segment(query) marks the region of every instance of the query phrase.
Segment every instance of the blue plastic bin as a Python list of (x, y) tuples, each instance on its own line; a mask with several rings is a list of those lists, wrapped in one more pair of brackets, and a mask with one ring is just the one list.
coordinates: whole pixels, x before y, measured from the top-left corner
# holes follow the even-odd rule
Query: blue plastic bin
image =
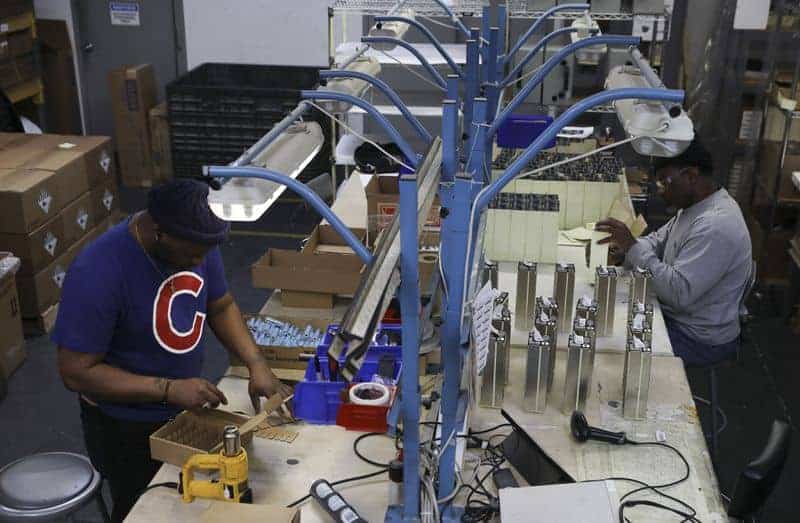
[[(553, 122), (553, 118), (545, 115), (536, 115), (512, 114), (507, 120), (502, 123), (497, 132), (497, 142), (498, 146), (505, 148), (525, 149)], [(551, 142), (545, 145), (545, 148), (550, 148), (556, 145), (555, 137)]]
[[(339, 325), (331, 325), (327, 330), (323, 343), (317, 347), (317, 355), (320, 362), (321, 379), (317, 380), (316, 369), (313, 360), (308, 363), (303, 381), (297, 384), (294, 390), (293, 407), (295, 416), (313, 424), (335, 424), (337, 415), (342, 402), (341, 394), (347, 383), (339, 377), (337, 381), (330, 381), (328, 349)], [(377, 372), (380, 359), (385, 354), (391, 355), (395, 361), (394, 378), (399, 379), (402, 367), (402, 347), (398, 345), (370, 345), (364, 363), (353, 382), (370, 381)], [(379, 329), (379, 336), (386, 334), (399, 339), (401, 327), (396, 325), (382, 325)], [(344, 354), (339, 365), (344, 366)]]

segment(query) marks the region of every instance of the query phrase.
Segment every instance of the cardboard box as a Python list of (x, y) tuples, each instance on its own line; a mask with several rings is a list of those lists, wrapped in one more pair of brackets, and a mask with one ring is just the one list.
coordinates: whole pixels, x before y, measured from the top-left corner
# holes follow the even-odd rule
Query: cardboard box
[(95, 211), (91, 197), (91, 193), (87, 192), (70, 204), (61, 212), (64, 225), (64, 240), (66, 245), (71, 245), (77, 242), (91, 230), (98, 223), (96, 209)]
[(69, 146), (72, 153), (81, 157), (84, 163), (84, 167), (90, 188), (92, 188), (112, 182), (116, 183), (115, 170), (113, 156), (112, 143), (110, 137), (100, 136), (51, 135), (64, 147)]
[(157, 90), (154, 69), (150, 64), (142, 64), (114, 70), (109, 73), (109, 81), (115, 128), (114, 136), (119, 159), (122, 182), (126, 185), (136, 187), (151, 187), (154, 179), (148, 116), (150, 111), (157, 103)]
[(168, 181), (173, 177), (172, 166), (171, 138), (168, 117), (167, 105), (166, 101), (151, 109), (149, 113), (149, 120), (151, 143), (151, 150), (153, 165), (154, 182), (163, 183)]
[[(252, 270), (253, 286), (261, 288), (279, 288), (285, 291), (303, 291), (307, 293), (348, 295), (352, 295), (358, 287), (362, 275), (363, 263), (351, 249), (343, 244), (343, 240), (331, 229), (316, 227), (302, 251), (294, 251), (278, 249), (269, 249), (266, 254), (253, 265)], [(319, 300), (326, 303), (315, 308), (332, 308), (333, 296)], [(314, 305), (299, 305), (286, 303), (286, 292), (282, 296), (284, 304), (294, 307), (298, 306), (315, 307)], [(357, 236), (365, 238), (365, 230), (354, 230)]]
[[(375, 220), (369, 219), (369, 228), (371, 234), (388, 226), (396, 213), (399, 205), (399, 182), (397, 176), (373, 176), (365, 188), (368, 214), (369, 218), (378, 217), (377, 224)], [(425, 225), (429, 228), (438, 229), (442, 226), (440, 217), (441, 207), (438, 195), (436, 196)]]
[(35, 60), (33, 54), (29, 54), (24, 56), (20, 56), (4, 62), (0, 62), (0, 88), (5, 89), (21, 83), (27, 82), (37, 77), (37, 70)]
[(65, 134), (82, 134), (82, 126), (77, 85), (74, 66), (74, 55), (65, 20), (51, 20), (37, 19), (36, 23), (38, 38), (40, 43), (42, 75), (44, 87), (44, 96), (47, 118), (48, 131)]
[[(778, 176), (778, 169), (781, 151), (781, 144), (775, 143), (763, 142), (760, 151), (760, 162), (759, 164), (764, 185), (769, 194), (773, 193)], [(800, 201), (800, 192), (794, 185), (791, 178), (793, 172), (800, 171), (800, 155), (787, 154), (784, 159), (784, 163), (778, 193), (779, 199), (785, 201)]]
[(91, 206), (95, 217), (98, 222), (103, 219), (112, 215), (115, 211), (119, 209), (119, 191), (115, 181), (111, 180), (104, 184), (93, 188), (90, 192)]
[(33, 275), (28, 276), (18, 275), (17, 280), (17, 286), (19, 293), (20, 307), (23, 318), (37, 318), (59, 301), (65, 275), (69, 266), (84, 247), (101, 234), (107, 230), (108, 221), (104, 220), (76, 243), (71, 246), (60, 256), (44, 269)]
[(0, 333), (0, 375), (7, 378), (22, 364), (26, 357), (26, 353), (24, 341), (20, 307), (15, 275), (18, 268), (18, 263), (10, 263), (12, 254), (7, 252), (0, 252)]
[[(202, 409), (197, 412), (183, 411), (173, 420), (161, 427), (149, 437), (151, 455), (152, 459), (177, 466), (181, 468), (188, 458), (196, 454), (204, 453), (209, 454), (218, 453), (222, 445), (222, 434), (224, 426), (232, 424), (240, 427), (251, 418), (247, 416), (211, 409)], [(253, 431), (241, 434), (242, 445), (247, 445), (252, 441)]]
[(0, 60), (9, 60), (27, 54), (32, 53), (34, 49), (34, 39), (31, 30), (27, 29), (28, 30), (0, 35)]
[(26, 276), (32, 275), (42, 270), (60, 256), (69, 246), (65, 240), (64, 231), (64, 224), (62, 215), (58, 214), (30, 233), (26, 234), (18, 234), (0, 233), (0, 249), (13, 252), (23, 261), (19, 273)]
[[(89, 173), (103, 168), (100, 164), (103, 148), (88, 147), (89, 142), (97, 146), (106, 139), (100, 138), (67, 137), (58, 135), (29, 135), (14, 133), (0, 133), (0, 175), (4, 180), (0, 194), (0, 213), (3, 218), (0, 222), (0, 228), (3, 232), (26, 233), (51, 218), (67, 205), (89, 189)], [(97, 166), (87, 164), (87, 157), (97, 158)], [(13, 210), (5, 208), (6, 204), (13, 206)], [(111, 167), (107, 161), (103, 165)]]

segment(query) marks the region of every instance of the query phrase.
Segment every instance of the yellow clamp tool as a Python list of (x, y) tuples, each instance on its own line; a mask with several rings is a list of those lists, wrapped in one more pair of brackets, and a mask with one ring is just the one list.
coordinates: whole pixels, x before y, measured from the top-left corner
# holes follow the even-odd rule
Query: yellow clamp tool
[[(192, 502), (195, 497), (207, 498), (230, 502), (243, 503), (252, 503), (252, 492), (248, 485), (248, 460), (246, 450), (242, 448), (239, 428), (230, 424), (223, 429), (223, 447), (219, 454), (197, 454), (189, 458), (183, 466), (179, 483), (183, 501), (187, 503)], [(194, 480), (194, 474), (195, 470), (212, 471), (217, 471), (219, 476), (217, 480)]]

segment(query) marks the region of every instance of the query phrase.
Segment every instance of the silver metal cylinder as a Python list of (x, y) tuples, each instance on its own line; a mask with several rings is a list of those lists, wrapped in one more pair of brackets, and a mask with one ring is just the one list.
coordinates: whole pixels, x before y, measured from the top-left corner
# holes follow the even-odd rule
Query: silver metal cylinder
[(574, 264), (568, 263), (558, 263), (555, 268), (554, 289), (553, 294), (559, 309), (559, 316), (558, 320), (560, 333), (568, 333), (572, 325), (573, 299), (575, 280), (575, 269)]
[(549, 337), (541, 334), (537, 329), (529, 334), (522, 405), (523, 409), (529, 412), (543, 413), (547, 403), (548, 387), (550, 380), (551, 359), (555, 356), (552, 350)]
[[(494, 300), (494, 308), (492, 324), (493, 328), (504, 335), (505, 339), (505, 345), (504, 349), (507, 355), (510, 355), (511, 333), (511, 314), (508, 305), (508, 292), (503, 292)], [(508, 382), (510, 366), (510, 357), (505, 357), (504, 380)]]
[(627, 419), (646, 419), (647, 405), (651, 375), (652, 351), (649, 341), (637, 344), (633, 339), (628, 342), (625, 358), (623, 380), (623, 417)]
[(597, 307), (596, 323), (598, 336), (609, 336), (613, 335), (615, 316), (616, 301), (617, 273), (614, 267), (600, 266), (596, 268), (595, 287), (595, 300)]
[(533, 317), (536, 301), (536, 290), (537, 264), (532, 262), (519, 262), (517, 269), (516, 303), (515, 308), (515, 324), (517, 328), (528, 331), (533, 327)]
[(562, 412), (568, 415), (577, 410), (584, 411), (591, 383), (593, 368), (593, 352), (589, 340), (575, 334), (571, 334), (568, 341), (567, 362), (564, 390), (562, 402)]
[(494, 334), (490, 335), (489, 350), (487, 357), (487, 361), (482, 373), (479, 404), (484, 407), (500, 409), (503, 405), (504, 391), (506, 383), (505, 374), (506, 360), (508, 356), (507, 347), (505, 336), (502, 333), (498, 335)]
[(226, 425), (223, 430), (223, 447), (225, 456), (231, 457), (236, 456), (241, 452), (241, 442), (239, 428), (233, 425)]
[(587, 300), (581, 297), (576, 304), (575, 314), (575, 318), (581, 318), (589, 320), (596, 321), (598, 308), (597, 304), (594, 300), (590, 298)]
[(636, 303), (641, 303), (646, 305), (650, 303), (649, 292), (650, 282), (652, 278), (652, 273), (647, 269), (634, 268), (631, 272), (630, 276), (628, 301), (629, 305), (628, 310), (628, 316), (631, 315), (632, 308)]
[(545, 312), (545, 309), (538, 306), (539, 300), (537, 298), (537, 308), (534, 320), (534, 327), (543, 337), (547, 337), (550, 343), (551, 355), (549, 362), (548, 377), (548, 381), (547, 386), (548, 390), (552, 390), (552, 386), (555, 370), (555, 366), (557, 359), (557, 342), (558, 336), (557, 309), (549, 309), (556, 315), (552, 316)]
[(484, 265), (482, 271), (481, 286), (483, 287), (487, 282), (491, 282), (491, 286), (494, 290), (498, 288), (498, 266), (496, 262), (485, 260)]

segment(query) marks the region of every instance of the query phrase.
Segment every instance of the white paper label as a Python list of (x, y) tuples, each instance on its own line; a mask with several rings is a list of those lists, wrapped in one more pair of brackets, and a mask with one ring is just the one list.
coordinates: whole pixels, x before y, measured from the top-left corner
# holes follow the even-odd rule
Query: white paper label
[(488, 357), (490, 336), (492, 329), (491, 323), (494, 306), (495, 291), (491, 288), (491, 283), (487, 282), (472, 302), (472, 334), (475, 345), (475, 351), (476, 371), (479, 376), (485, 367)]
[(62, 288), (66, 272), (63, 267), (59, 265), (54, 268), (53, 280), (58, 287)]
[(111, 162), (111, 159), (108, 153), (104, 150), (103, 150), (101, 155), (99, 164), (106, 174), (108, 174)]
[(656, 441), (661, 442), (665, 442), (667, 438), (665, 432), (661, 430), (656, 430), (655, 435)]
[(55, 250), (57, 246), (58, 240), (55, 235), (49, 232), (45, 235), (43, 246), (46, 251), (53, 257)]
[(87, 229), (89, 216), (87, 211), (84, 209), (79, 209), (77, 218), (76, 222), (81, 229), (85, 231)]
[(109, 211), (111, 210), (114, 198), (113, 193), (111, 193), (107, 188), (103, 196), (102, 202), (105, 208)]
[(46, 190), (42, 190), (39, 195), (37, 201), (38, 206), (40, 207), (45, 214), (49, 213), (50, 206), (52, 202), (52, 197)]
[(121, 26), (140, 26), (140, 6), (139, 2), (131, 1), (113, 1), (109, 3), (109, 11), (111, 23), (112, 25)]
[(645, 318), (643, 314), (637, 312), (633, 319), (632, 324), (633, 328), (637, 330), (642, 330), (644, 326), (644, 322)]

